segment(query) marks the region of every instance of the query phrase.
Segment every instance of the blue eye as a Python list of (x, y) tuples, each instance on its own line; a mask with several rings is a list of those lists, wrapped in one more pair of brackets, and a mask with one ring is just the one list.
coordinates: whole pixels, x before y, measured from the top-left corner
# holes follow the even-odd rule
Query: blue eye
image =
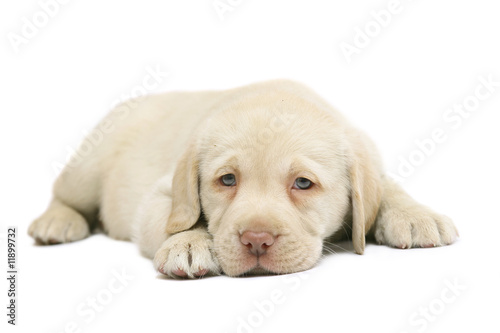
[(220, 179), (221, 184), (222, 184), (225, 186), (235, 186), (236, 184), (236, 179), (234, 174), (225, 174), (227, 175), (223, 175)]
[(300, 177), (296, 179), (293, 187), (298, 189), (305, 190), (310, 188), (313, 184), (309, 179), (301, 177)]

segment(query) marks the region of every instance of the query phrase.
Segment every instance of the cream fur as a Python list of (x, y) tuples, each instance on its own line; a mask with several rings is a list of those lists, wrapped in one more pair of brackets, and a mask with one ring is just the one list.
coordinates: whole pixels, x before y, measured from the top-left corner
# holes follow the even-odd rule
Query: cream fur
[[(384, 175), (378, 154), (371, 141), (317, 95), (300, 84), (283, 80), (277, 80), (224, 91), (173, 93), (149, 96), (143, 100), (132, 100), (116, 108), (99, 125), (110, 129), (103, 141), (83, 158), (66, 166), (54, 185), (54, 199), (47, 211), (30, 225), (29, 234), (42, 243), (55, 243), (75, 241), (87, 237), (91, 228), (100, 220), (105, 231), (113, 238), (135, 241), (144, 255), (154, 259), (154, 265), (160, 272), (173, 277), (224, 273), (231, 276), (261, 272), (286, 273), (309, 269), (320, 259), (324, 239), (347, 230), (357, 253), (364, 253), (365, 235), (372, 234), (379, 243), (402, 248), (435, 246), (451, 244), (458, 234), (451, 220), (415, 202), (396, 184)], [(276, 240), (266, 254), (256, 258), (240, 241), (240, 235), (247, 230), (270, 233)], [(237, 185), (233, 187), (222, 186), (218, 179), (227, 172), (236, 175)], [(309, 178), (315, 184), (308, 190), (293, 189), (297, 177)]]

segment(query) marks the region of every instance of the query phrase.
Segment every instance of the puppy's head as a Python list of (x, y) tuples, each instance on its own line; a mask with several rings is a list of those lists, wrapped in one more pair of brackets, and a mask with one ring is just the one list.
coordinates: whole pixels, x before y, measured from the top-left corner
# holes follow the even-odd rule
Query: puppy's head
[(341, 228), (346, 216), (353, 216), (352, 235), (356, 252), (363, 253), (365, 229), (374, 219), (378, 205), (379, 193), (377, 180), (366, 161), (361, 161), (363, 153), (362, 145), (346, 131), (344, 121), (334, 117), (315, 104), (293, 96), (284, 99), (273, 96), (261, 96), (236, 103), (212, 117), (205, 125), (179, 162), (173, 181), (173, 207), (167, 226), (167, 233), (175, 233), (191, 228), (203, 213), (208, 223), (208, 232), (213, 235), (216, 255), (226, 275), (235, 276), (247, 273), (287, 273), (305, 270), (313, 266), (321, 256), (323, 239)]

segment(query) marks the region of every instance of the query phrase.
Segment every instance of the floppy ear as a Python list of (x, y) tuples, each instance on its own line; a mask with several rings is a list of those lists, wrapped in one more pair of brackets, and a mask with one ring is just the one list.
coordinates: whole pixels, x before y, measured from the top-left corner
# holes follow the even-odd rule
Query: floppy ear
[(359, 254), (363, 254), (365, 246), (365, 234), (371, 227), (375, 221), (378, 211), (382, 194), (380, 167), (378, 161), (374, 155), (376, 153), (373, 144), (364, 136), (357, 136), (352, 142), (352, 155), (350, 167), (351, 192), (352, 208), (352, 241), (355, 252)]
[(172, 209), (166, 227), (166, 232), (170, 234), (187, 230), (196, 224), (200, 216), (201, 211), (199, 195), (198, 168), (199, 166), (198, 155), (195, 141), (193, 141), (181, 158), (177, 164), (172, 183)]

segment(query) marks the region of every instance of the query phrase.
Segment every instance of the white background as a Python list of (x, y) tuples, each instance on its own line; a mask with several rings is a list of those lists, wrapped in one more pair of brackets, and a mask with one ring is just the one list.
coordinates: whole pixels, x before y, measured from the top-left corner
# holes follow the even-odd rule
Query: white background
[[(1, 182), (2, 234), (8, 225), (18, 226), (18, 326), (6, 325), (7, 286), (5, 277), (0, 285), (1, 327), (13, 332), (103, 332), (239, 332), (446, 332), (499, 331), (500, 268), (498, 258), (500, 163), (498, 158), (500, 85), (454, 128), (443, 117), (448, 109), (472, 98), (482, 76), (500, 82), (500, 10), (494, 1), (400, 1), (399, 11), (378, 31), (372, 11), (379, 12), (389, 7), (389, 1), (296, 1), (232, 0), (233, 8), (220, 18), (211, 1), (95, 1), (66, 1), (44, 22), (39, 1), (4, 1), (0, 6), (1, 37), (0, 86)], [(157, 276), (150, 261), (140, 256), (135, 245), (98, 235), (74, 244), (45, 247), (35, 246), (26, 233), (29, 223), (45, 210), (56, 173), (53, 166), (64, 162), (68, 154), (117, 101), (138, 90), (149, 70), (157, 68), (169, 73), (152, 92), (225, 88), (273, 78), (290, 78), (310, 85), (374, 139), (381, 151), (388, 170), (397, 175), (401, 159), (419, 155), (415, 141), (430, 139), (434, 130), (440, 127), (446, 135), (402, 183), (414, 197), (453, 218), (462, 236), (455, 244), (444, 248), (401, 250), (370, 244), (362, 257), (354, 254), (349, 243), (339, 244), (348, 250), (326, 256), (317, 267), (301, 274), (251, 278), (216, 277), (192, 281), (171, 281)], [(348, 60), (341, 51), (342, 42), (354, 45), (354, 38), (367, 26), (372, 29), (370, 41)], [(21, 36), (34, 15), (42, 26), (15, 48), (10, 39)], [(118, 293), (110, 294), (109, 283), (117, 289), (113, 274), (123, 272), (132, 277)], [(92, 317), (86, 304), (93, 296), (105, 303)], [(2, 239), (1, 269), (6, 271), (6, 241)], [(418, 313), (430, 307), (428, 320)], [(459, 284), (458, 290), (450, 290), (449, 284)], [(276, 294), (279, 304), (270, 305)], [(78, 309), (88, 311), (82, 317)]]

